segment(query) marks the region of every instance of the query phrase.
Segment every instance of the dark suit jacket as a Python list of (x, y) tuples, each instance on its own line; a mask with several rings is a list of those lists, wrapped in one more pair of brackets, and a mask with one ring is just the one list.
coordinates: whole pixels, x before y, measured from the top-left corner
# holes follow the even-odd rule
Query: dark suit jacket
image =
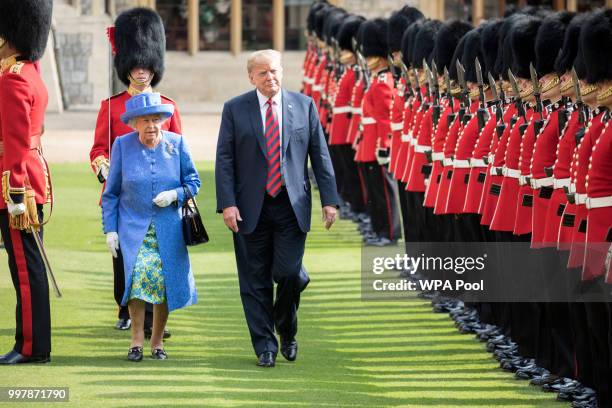
[[(267, 166), (263, 126), (258, 98), (255, 89), (232, 99), (224, 104), (217, 148), (215, 176), (216, 180), (217, 212), (222, 212), (224, 208), (237, 205), (243, 221), (238, 223), (239, 233), (248, 234), (254, 230), (257, 224), (266, 192), (265, 188), (267, 173)], [(305, 232), (309, 232), (311, 221), (311, 189), (307, 169), (309, 157), (316, 178), (323, 206), (330, 205), (337, 206), (338, 200), (335, 178), (324, 135), (314, 103), (310, 97), (282, 89), (282, 159), (281, 166), (291, 204), (301, 230)]]

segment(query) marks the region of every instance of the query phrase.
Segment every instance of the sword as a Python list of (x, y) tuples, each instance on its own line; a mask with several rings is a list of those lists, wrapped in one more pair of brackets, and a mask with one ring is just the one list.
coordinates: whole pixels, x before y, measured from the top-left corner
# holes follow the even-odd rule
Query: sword
[(42, 241), (38, 232), (31, 226), (30, 231), (33, 235), (38, 249), (50, 279), (53, 289), (55, 293), (56, 297), (61, 298), (62, 296), (53, 272), (46, 252)]

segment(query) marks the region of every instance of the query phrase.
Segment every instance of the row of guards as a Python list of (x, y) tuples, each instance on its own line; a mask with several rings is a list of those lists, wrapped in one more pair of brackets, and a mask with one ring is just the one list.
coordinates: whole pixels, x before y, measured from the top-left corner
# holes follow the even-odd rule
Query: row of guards
[[(342, 216), (357, 221), (365, 245), (374, 247), (395, 246), (403, 233), (407, 253), (418, 242), (475, 242), (524, 243), (531, 247), (528, 258), (508, 260), (498, 266), (529, 273), (546, 264), (540, 284), (573, 279), (611, 293), (610, 252), (612, 237), (612, 129), (609, 125), (612, 91), (612, 10), (599, 10), (589, 13), (557, 12), (530, 6), (474, 27), (460, 20), (441, 21), (425, 18), (420, 11), (407, 5), (387, 18), (366, 19), (321, 1), (313, 4), (308, 17), (308, 49), (303, 66), (303, 93), (313, 98), (326, 134), (342, 200)], [(434, 293), (429, 295), (436, 311), (449, 312), (462, 332), (476, 334), (500, 362), (501, 367), (579, 407), (612, 407), (612, 311), (609, 302), (498, 302), (469, 304)]]

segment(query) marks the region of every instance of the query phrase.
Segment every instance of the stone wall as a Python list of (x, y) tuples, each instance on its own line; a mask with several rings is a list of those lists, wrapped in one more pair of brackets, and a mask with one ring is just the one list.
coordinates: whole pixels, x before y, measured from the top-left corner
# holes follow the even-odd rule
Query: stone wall
[(405, 4), (414, 6), (418, 6), (419, 0), (413, 0), (403, 2), (396, 0), (379, 0), (375, 1), (359, 0), (342, 0), (337, 2), (339, 6), (341, 6), (350, 12), (362, 15), (367, 18), (382, 17), (387, 17), (394, 11), (400, 8)]
[(68, 108), (73, 105), (89, 105), (93, 103), (93, 84), (89, 79), (89, 63), (92, 55), (93, 37), (93, 33), (63, 33), (59, 32), (56, 36), (57, 46), (57, 59), (59, 63), (59, 70), (60, 80), (62, 85), (64, 101)]

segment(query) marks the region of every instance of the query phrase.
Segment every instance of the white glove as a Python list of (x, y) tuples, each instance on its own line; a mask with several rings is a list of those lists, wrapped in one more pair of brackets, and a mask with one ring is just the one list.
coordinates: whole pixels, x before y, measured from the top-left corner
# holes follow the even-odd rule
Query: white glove
[(109, 250), (114, 258), (117, 258), (117, 251), (119, 248), (119, 238), (117, 232), (110, 232), (106, 234), (106, 240), (107, 246)]
[(108, 179), (110, 169), (108, 168), (110, 167), (105, 164), (101, 164), (99, 170), (100, 173), (102, 177), (106, 180)]
[(158, 206), (163, 208), (168, 206), (172, 203), (177, 200), (177, 191), (175, 190), (167, 190), (169, 191), (164, 191), (159, 193), (153, 200), (153, 203)]
[(24, 203), (15, 204), (11, 203), (7, 203), (7, 208), (10, 215), (14, 217), (17, 216), (24, 214), (26, 211), (26, 207)]

